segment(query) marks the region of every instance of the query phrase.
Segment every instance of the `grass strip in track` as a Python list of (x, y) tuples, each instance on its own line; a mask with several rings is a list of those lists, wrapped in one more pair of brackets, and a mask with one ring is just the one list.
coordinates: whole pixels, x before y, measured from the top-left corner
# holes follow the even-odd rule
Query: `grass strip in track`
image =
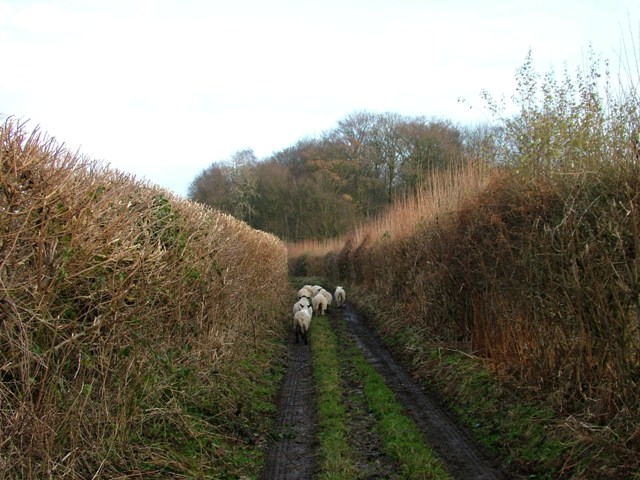
[(426, 444), (422, 433), (410, 418), (405, 415), (392, 390), (387, 386), (379, 373), (369, 364), (356, 346), (341, 334), (341, 340), (347, 345), (340, 352), (338, 346), (338, 339), (327, 317), (315, 316), (310, 331), (310, 342), (317, 395), (318, 419), (318, 437), (320, 445), (320, 470), (318, 478), (347, 480), (359, 478), (349, 440), (348, 416), (342, 400), (344, 394), (341, 382), (340, 355), (344, 355), (348, 365), (353, 367), (364, 385), (364, 392), (369, 409), (373, 412), (378, 422), (378, 430), (383, 442), (386, 453), (400, 463), (404, 477), (408, 479), (422, 479), (451, 480), (450, 476), (437, 456)]
[(378, 420), (379, 424), (379, 432), (382, 436), (386, 453), (400, 463), (406, 478), (417, 479), (451, 479), (439, 458), (426, 444), (422, 433), (410, 418), (403, 414), (402, 407), (397, 401), (393, 392), (385, 383), (381, 376), (366, 360), (357, 347), (353, 346), (348, 349), (352, 363), (363, 380), (364, 386), (364, 393), (370, 408)]
[(319, 479), (335, 479), (345, 480), (358, 478), (348, 438), (348, 425), (346, 411), (342, 401), (342, 392), (336, 335), (326, 317), (315, 316), (310, 331), (310, 341), (312, 352), (313, 369), (317, 394), (318, 438), (320, 445), (320, 470)]

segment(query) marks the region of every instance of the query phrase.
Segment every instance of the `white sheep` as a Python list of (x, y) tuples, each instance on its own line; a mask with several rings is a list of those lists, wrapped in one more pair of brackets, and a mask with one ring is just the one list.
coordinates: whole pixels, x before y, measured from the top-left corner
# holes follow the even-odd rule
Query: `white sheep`
[(293, 306), (293, 313), (294, 315), (303, 308), (306, 307), (310, 305), (310, 300), (306, 297), (301, 297)]
[(297, 293), (298, 298), (306, 297), (311, 298), (312, 298), (313, 295), (311, 289), (306, 286), (305, 286), (301, 288)]
[(341, 286), (337, 286), (334, 296), (336, 303), (337, 306), (339, 307), (343, 305), (346, 299), (346, 294), (344, 288)]
[(308, 344), (308, 337), (307, 339), (308, 332), (311, 322), (313, 310), (311, 306), (306, 306), (299, 311), (295, 313), (294, 318), (294, 327), (296, 338), (296, 343), (299, 343), (299, 336), (301, 335), (304, 341), (305, 345)]
[(326, 297), (320, 293), (319, 293), (313, 297), (312, 301), (312, 305), (314, 310), (319, 312), (321, 314), (319, 315), (324, 315), (327, 309), (328, 305), (328, 303)]
[(326, 298), (327, 302), (327, 306), (329, 306), (332, 304), (333, 298), (332, 294), (326, 290), (325, 289), (321, 289), (319, 292), (319, 294), (321, 294)]

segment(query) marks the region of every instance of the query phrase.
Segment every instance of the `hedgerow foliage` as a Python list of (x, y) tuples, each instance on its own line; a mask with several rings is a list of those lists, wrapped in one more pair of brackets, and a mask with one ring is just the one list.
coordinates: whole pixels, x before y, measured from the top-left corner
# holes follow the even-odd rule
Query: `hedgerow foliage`
[[(640, 377), (640, 165), (639, 161), (640, 103), (632, 90), (611, 96), (607, 76), (594, 58), (586, 72), (557, 81), (554, 75), (538, 76), (529, 57), (518, 73), (517, 114), (507, 117), (497, 102), (490, 103), (500, 122), (494, 138), (496, 157), (483, 160), (494, 167), (484, 170), (484, 181), (469, 182), (464, 175), (451, 188), (451, 196), (429, 189), (413, 204), (393, 210), (388, 216), (402, 219), (403, 228), (364, 228), (342, 242), (342, 247), (324, 256), (323, 266), (307, 252), (307, 265), (321, 269), (338, 283), (351, 284), (375, 293), (381, 305), (392, 306), (382, 327), (387, 333), (412, 332), (414, 356), (429, 350), (426, 345), (442, 345), (484, 357), (492, 367), (520, 383), (527, 391), (545, 394), (564, 412), (604, 426), (615, 420), (625, 447), (638, 446), (640, 435), (636, 420), (640, 412), (638, 381)], [(477, 171), (481, 160), (475, 160), (466, 168)], [(383, 218), (378, 224), (394, 225)]]
[[(278, 336), (283, 301), (287, 296), (286, 250), (280, 241), (229, 216), (179, 198), (72, 153), (38, 132), (27, 133), (22, 125), (8, 118), (0, 128), (0, 432), (0, 472), (20, 478), (88, 478), (176, 472), (202, 472), (216, 465), (215, 447), (203, 444), (202, 430), (216, 431), (224, 438), (235, 436), (233, 421), (239, 422), (237, 397), (228, 393), (242, 388), (242, 360)], [(175, 458), (166, 444), (190, 444), (194, 459)], [(205, 448), (207, 456), (196, 453)]]

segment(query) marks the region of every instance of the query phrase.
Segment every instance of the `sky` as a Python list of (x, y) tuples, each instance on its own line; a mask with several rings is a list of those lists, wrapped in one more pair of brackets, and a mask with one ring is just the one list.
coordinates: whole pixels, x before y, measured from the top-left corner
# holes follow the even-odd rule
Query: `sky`
[(486, 91), (495, 98), (515, 94), (515, 75), (530, 50), (535, 68), (542, 73), (583, 68), (589, 48), (613, 67), (626, 63), (640, 33), (640, 0), (131, 0), (0, 0), (0, 115), (26, 122), (27, 128), (37, 128), (73, 151), (186, 197), (192, 180), (211, 163), (228, 160), (235, 152), (251, 148), (259, 159), (329, 130), (350, 113), (364, 111), (446, 119), (463, 126), (492, 120), (480, 92)]

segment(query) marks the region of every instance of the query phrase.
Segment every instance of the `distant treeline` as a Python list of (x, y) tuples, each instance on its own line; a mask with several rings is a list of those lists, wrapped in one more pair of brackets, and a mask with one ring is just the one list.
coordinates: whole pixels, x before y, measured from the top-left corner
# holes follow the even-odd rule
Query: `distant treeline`
[(434, 170), (455, 166), (470, 156), (487, 157), (492, 144), (490, 131), (486, 127), (461, 128), (446, 120), (427, 119), (423, 117), (407, 117), (392, 113), (379, 114), (362, 111), (353, 113), (340, 120), (334, 128), (314, 138), (305, 139), (260, 161), (250, 149), (237, 152), (226, 161), (213, 163), (195, 178), (189, 188), (189, 198), (229, 213), (258, 229), (273, 233), (288, 241), (332, 237), (347, 232), (356, 224), (376, 216), (397, 199), (415, 192), (417, 187), (429, 179)]

